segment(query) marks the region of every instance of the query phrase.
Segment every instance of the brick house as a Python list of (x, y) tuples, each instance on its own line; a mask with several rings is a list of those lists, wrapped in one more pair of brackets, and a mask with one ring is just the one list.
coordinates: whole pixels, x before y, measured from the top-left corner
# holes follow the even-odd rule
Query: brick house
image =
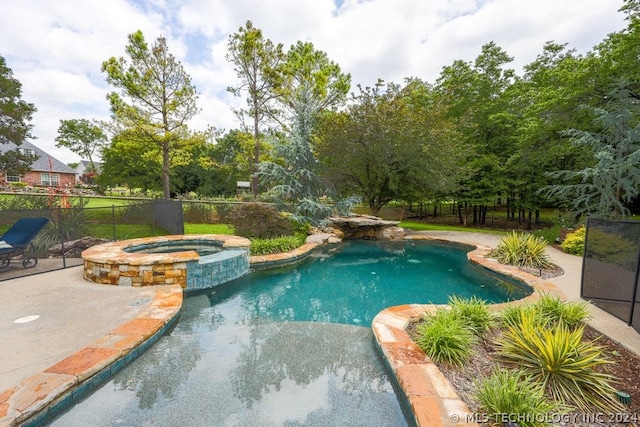
[(73, 188), (76, 183), (76, 171), (69, 166), (56, 159), (30, 142), (25, 141), (18, 147), (12, 143), (8, 143), (0, 144), (0, 153), (4, 153), (18, 148), (21, 153), (34, 155), (38, 157), (31, 166), (31, 170), (23, 175), (9, 175), (4, 171), (0, 171), (0, 180), (4, 183), (23, 182), (31, 186), (58, 187), (65, 188)]

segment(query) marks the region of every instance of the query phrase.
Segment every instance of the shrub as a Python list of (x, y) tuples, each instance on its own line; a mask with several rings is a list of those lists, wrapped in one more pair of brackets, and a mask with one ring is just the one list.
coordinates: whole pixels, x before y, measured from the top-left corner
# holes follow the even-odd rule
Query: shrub
[(571, 330), (583, 324), (589, 318), (588, 303), (584, 302), (566, 302), (557, 297), (550, 294), (543, 294), (541, 298), (534, 304), (534, 309), (538, 310), (543, 318), (547, 319), (553, 325), (561, 322)]
[(560, 322), (570, 329), (574, 329), (579, 326), (584, 324), (589, 317), (588, 302), (566, 302), (555, 296), (545, 293), (533, 304), (525, 304), (517, 306), (507, 306), (501, 311), (500, 315), (503, 325), (508, 326), (519, 326), (523, 318), (532, 318), (539, 324), (549, 327), (554, 327)]
[(293, 225), (291, 221), (283, 216), (279, 212), (269, 205), (261, 203), (244, 203), (235, 206), (231, 213), (228, 216), (228, 220), (233, 227), (235, 234), (249, 238), (256, 238), (263, 239), (289, 235), (293, 235)]
[(491, 252), (491, 256), (495, 257), (498, 261), (504, 264), (524, 267), (541, 268), (546, 267), (551, 265), (546, 249), (547, 242), (543, 238), (537, 237), (531, 234), (521, 233), (517, 233), (514, 231), (503, 238), (497, 247)]
[(456, 296), (449, 297), (449, 304), (453, 313), (463, 319), (471, 330), (477, 335), (481, 335), (490, 329), (494, 322), (495, 316), (489, 309), (487, 302), (478, 298), (475, 296), (469, 299), (460, 298)]
[(476, 338), (473, 332), (466, 324), (465, 320), (454, 312), (449, 310), (439, 309), (436, 313), (425, 318), (425, 322), (420, 324), (417, 328), (417, 334), (416, 343), (434, 362), (438, 363), (443, 362), (461, 366), (470, 356), (472, 349), (472, 344), (476, 342)]
[(150, 212), (152, 208), (150, 202), (146, 201), (131, 201), (130, 203), (119, 208), (120, 218), (121, 223), (152, 225), (152, 216)]
[(250, 254), (253, 255), (266, 255), (284, 252), (288, 252), (301, 246), (305, 242), (306, 234), (295, 234), (297, 235), (284, 236), (268, 239), (251, 239)]
[(200, 224), (206, 224), (214, 222), (213, 218), (212, 211), (209, 204), (205, 203), (183, 203), (184, 209), (184, 221), (189, 223)]
[(582, 226), (578, 228), (578, 229), (571, 233), (569, 233), (561, 244), (561, 248), (566, 252), (572, 254), (582, 256), (584, 253), (584, 247), (586, 232), (586, 228)]
[(499, 315), (503, 326), (506, 327), (512, 326), (517, 328), (520, 324), (522, 319), (531, 316), (535, 317), (536, 321), (541, 322), (545, 322), (539, 310), (537, 310), (535, 306), (531, 304), (516, 305), (518, 306), (510, 305), (502, 310)]
[(553, 400), (569, 405), (573, 405), (586, 412), (596, 409), (604, 411), (615, 411), (620, 409), (620, 405), (615, 398), (615, 388), (611, 385), (615, 378), (599, 369), (610, 362), (602, 356), (602, 348), (592, 342), (582, 341), (584, 325), (571, 330), (562, 322), (550, 327), (548, 323), (540, 320), (535, 310), (522, 310), (520, 320), (515, 324), (507, 324), (503, 337), (497, 341), (499, 353), (506, 363), (520, 369), (534, 381), (542, 385)]
[(512, 371), (495, 369), (490, 376), (475, 383), (476, 389), (474, 397), (479, 404), (480, 410), (487, 414), (490, 420), (499, 425), (510, 417), (517, 417), (518, 425), (525, 427), (547, 426), (549, 424), (543, 421), (549, 418), (547, 414), (562, 412), (564, 408), (556, 402), (550, 400), (544, 396), (544, 387), (540, 383), (533, 381), (531, 377), (520, 371)]
[(86, 225), (83, 205), (78, 207), (55, 210), (51, 210), (50, 223), (34, 238), (33, 243), (36, 253), (45, 255), (52, 246), (63, 241), (69, 241), (81, 238), (88, 234), (88, 226)]
[(215, 213), (219, 222), (226, 223), (228, 220), (228, 218), (232, 211), (233, 211), (234, 205), (227, 203), (218, 203), (216, 204), (215, 205)]

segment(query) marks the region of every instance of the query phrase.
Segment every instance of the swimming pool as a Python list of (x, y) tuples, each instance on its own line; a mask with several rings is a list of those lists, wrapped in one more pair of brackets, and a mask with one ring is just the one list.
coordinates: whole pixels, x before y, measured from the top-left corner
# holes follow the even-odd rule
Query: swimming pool
[(483, 268), (468, 262), (466, 254), (471, 248), (467, 246), (420, 241), (346, 241), (340, 245), (316, 251), (303, 261), (293, 265), (256, 272), (219, 287), (211, 297), (217, 302), (240, 294), (245, 301), (252, 301), (246, 316), (256, 315), (278, 321), (315, 321), (370, 326), (375, 315), (385, 308), (396, 305), (416, 303), (446, 304), (450, 295), (457, 295), (465, 298), (475, 296), (493, 303), (523, 298), (530, 293), (514, 281), (499, 277)]
[(499, 278), (469, 263), (464, 248), (427, 242), (361, 242), (349, 241), (338, 246), (325, 248), (297, 264), (258, 271), (209, 291), (192, 294), (186, 299), (176, 328), (85, 400), (52, 424), (56, 426), (169, 425), (237, 426), (360, 425), (406, 426), (406, 422), (386, 371), (377, 358), (369, 326), (374, 315), (388, 306), (409, 303), (445, 303), (450, 293), (465, 296), (473, 294), (495, 303), (525, 296), (527, 291), (513, 283)]

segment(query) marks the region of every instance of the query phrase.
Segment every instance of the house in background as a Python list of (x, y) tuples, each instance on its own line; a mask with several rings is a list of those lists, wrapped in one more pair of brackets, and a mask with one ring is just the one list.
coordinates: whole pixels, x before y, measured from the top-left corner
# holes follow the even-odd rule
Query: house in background
[(76, 177), (76, 181), (79, 183), (83, 181), (82, 177), (86, 174), (92, 172), (99, 175), (101, 169), (102, 163), (94, 162), (95, 167), (96, 171), (92, 170), (91, 162), (87, 160), (81, 160), (75, 168)]
[(8, 143), (0, 144), (0, 153), (4, 153), (18, 148), (21, 153), (34, 155), (38, 158), (32, 163), (30, 170), (22, 176), (16, 175), (9, 175), (4, 171), (0, 171), (0, 179), (6, 183), (19, 182), (23, 182), (31, 186), (41, 186), (52, 187), (73, 188), (76, 183), (76, 171), (71, 167), (56, 159), (30, 142), (25, 141), (18, 147), (12, 143)]

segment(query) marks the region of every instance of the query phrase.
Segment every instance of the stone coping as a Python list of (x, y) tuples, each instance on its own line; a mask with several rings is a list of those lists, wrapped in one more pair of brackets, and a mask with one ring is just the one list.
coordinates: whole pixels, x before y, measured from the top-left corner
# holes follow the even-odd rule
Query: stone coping
[(217, 234), (191, 234), (187, 235), (174, 235), (140, 238), (111, 242), (94, 246), (83, 251), (81, 257), (86, 261), (102, 264), (143, 265), (166, 264), (193, 261), (199, 259), (199, 255), (194, 250), (151, 254), (140, 252), (126, 252), (125, 249), (136, 246), (178, 241), (209, 241), (221, 243), (223, 248), (249, 248), (251, 241), (242, 237)]
[(0, 426), (34, 426), (41, 425), (57, 413), (80, 400), (84, 394), (104, 382), (162, 336), (176, 321), (182, 305), (183, 291), (179, 285), (156, 286), (154, 300), (149, 303), (148, 308), (110, 333), (48, 368), (44, 372), (31, 376), (15, 386), (0, 392)]
[[(472, 414), (465, 402), (460, 399), (455, 390), (437, 367), (410, 337), (406, 329), (410, 323), (422, 319), (425, 314), (437, 311), (438, 305), (411, 304), (391, 307), (380, 312), (373, 320), (372, 327), (377, 347), (386, 361), (404, 395), (398, 398), (404, 398), (414, 417), (413, 422), (420, 427), (445, 427), (478, 426), (476, 422), (467, 422), (473, 419)], [(521, 281), (532, 287), (533, 292), (525, 298), (511, 302), (491, 305), (491, 309), (498, 310), (507, 305), (534, 302), (544, 293), (550, 293), (564, 299), (564, 295), (554, 284), (522, 271), (517, 267), (500, 264), (495, 260), (486, 257), (492, 248), (482, 245), (467, 243), (476, 248), (467, 254), (470, 262)], [(440, 240), (425, 236), (408, 236), (407, 239), (424, 240)]]

